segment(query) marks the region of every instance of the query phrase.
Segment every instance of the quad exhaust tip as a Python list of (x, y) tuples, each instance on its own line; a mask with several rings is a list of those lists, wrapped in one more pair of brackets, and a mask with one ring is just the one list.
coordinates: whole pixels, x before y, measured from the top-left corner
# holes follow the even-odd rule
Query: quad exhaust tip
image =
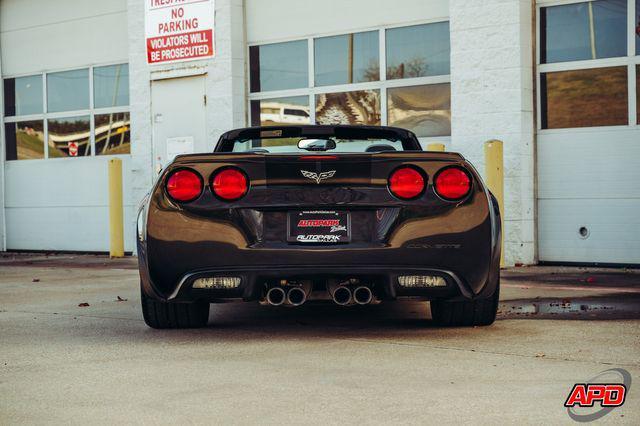
[(279, 306), (285, 303), (287, 296), (284, 290), (280, 287), (273, 287), (268, 290), (266, 295), (266, 299), (269, 304), (273, 306)]
[(307, 296), (306, 292), (302, 289), (298, 287), (292, 287), (287, 293), (287, 301), (290, 305), (295, 306), (299, 306), (305, 303)]
[(360, 305), (365, 305), (371, 303), (373, 299), (373, 294), (370, 288), (365, 286), (361, 286), (356, 288), (353, 292), (353, 298), (355, 302)]
[(349, 304), (352, 300), (352, 292), (348, 287), (340, 286), (334, 290), (332, 296), (333, 300), (336, 304), (344, 306)]

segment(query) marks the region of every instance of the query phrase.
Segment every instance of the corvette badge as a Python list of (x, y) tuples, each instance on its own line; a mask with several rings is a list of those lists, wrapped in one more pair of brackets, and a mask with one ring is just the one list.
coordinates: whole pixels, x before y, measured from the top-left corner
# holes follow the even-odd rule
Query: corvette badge
[(336, 172), (336, 170), (326, 171), (327, 172), (316, 173), (304, 170), (301, 170), (302, 175), (305, 177), (314, 180), (318, 185), (323, 180), (330, 178), (334, 176)]

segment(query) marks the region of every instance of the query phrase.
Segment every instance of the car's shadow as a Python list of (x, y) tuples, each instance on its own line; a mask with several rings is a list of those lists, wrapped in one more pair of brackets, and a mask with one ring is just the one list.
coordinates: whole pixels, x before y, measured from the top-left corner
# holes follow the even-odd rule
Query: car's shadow
[[(212, 305), (208, 327), (200, 330), (190, 330), (168, 331), (172, 333), (194, 333), (202, 337), (262, 339), (292, 340), (312, 337), (319, 339), (336, 337), (363, 340), (372, 339), (379, 340), (401, 338), (406, 341), (428, 337), (439, 340), (460, 337), (499, 335), (504, 333), (509, 327), (504, 320), (534, 320), (539, 319), (595, 321), (600, 320), (640, 319), (640, 294), (610, 294), (578, 298), (558, 298), (505, 300), (500, 303), (497, 321), (492, 327), (441, 327), (431, 320), (428, 302), (406, 301), (367, 306), (342, 307), (329, 303), (310, 303), (295, 308), (263, 306), (251, 303), (232, 303)], [(519, 334), (531, 332), (528, 328), (519, 328)]]

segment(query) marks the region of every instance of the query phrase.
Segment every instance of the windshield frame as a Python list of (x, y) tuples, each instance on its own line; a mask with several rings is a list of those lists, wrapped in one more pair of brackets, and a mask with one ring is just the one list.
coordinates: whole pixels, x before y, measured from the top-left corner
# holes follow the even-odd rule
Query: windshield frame
[(241, 141), (249, 139), (292, 138), (298, 137), (352, 139), (352, 140), (363, 139), (395, 140), (402, 143), (403, 151), (422, 151), (421, 146), (414, 133), (404, 129), (382, 126), (369, 126), (337, 125), (333, 126), (321, 125), (307, 125), (303, 126), (284, 126), (252, 127), (233, 130), (222, 134), (213, 152), (222, 152), (229, 153), (234, 152), (233, 148), (236, 141)]

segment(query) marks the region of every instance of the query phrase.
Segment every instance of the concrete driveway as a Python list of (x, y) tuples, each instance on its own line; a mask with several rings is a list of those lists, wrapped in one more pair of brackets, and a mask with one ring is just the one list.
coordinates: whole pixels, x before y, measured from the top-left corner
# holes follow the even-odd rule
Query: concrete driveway
[(637, 271), (584, 270), (572, 268), (520, 268), (504, 272), (500, 318), (493, 327), (438, 329), (430, 323), (427, 303), (390, 303), (360, 308), (341, 308), (331, 305), (307, 305), (294, 309), (261, 307), (256, 304), (213, 305), (208, 329), (159, 331), (145, 327), (139, 307), (139, 291), (134, 259), (111, 261), (101, 256), (6, 256), (0, 259), (0, 423), (235, 423), (295, 424), (472, 423), (572, 423), (563, 404), (574, 383), (582, 382), (613, 366), (629, 370), (634, 380), (625, 404), (602, 419), (606, 422), (640, 424), (640, 276)]

